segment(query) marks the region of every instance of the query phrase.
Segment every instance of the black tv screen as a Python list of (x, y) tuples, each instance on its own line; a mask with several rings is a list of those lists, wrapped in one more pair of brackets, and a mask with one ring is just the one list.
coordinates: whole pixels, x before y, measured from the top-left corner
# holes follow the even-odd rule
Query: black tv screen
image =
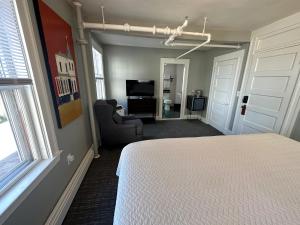
[(127, 96), (154, 96), (154, 80), (126, 80), (126, 92)]

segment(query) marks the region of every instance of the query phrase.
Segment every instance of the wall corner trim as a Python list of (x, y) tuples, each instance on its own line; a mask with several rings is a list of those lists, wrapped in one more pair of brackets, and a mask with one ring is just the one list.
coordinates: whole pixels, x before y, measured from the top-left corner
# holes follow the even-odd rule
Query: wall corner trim
[(81, 162), (75, 173), (61, 196), (46, 222), (45, 225), (61, 225), (65, 217), (74, 198), (87, 171), (93, 159), (94, 155), (93, 147), (92, 145)]
[(199, 116), (199, 118), (198, 119), (204, 123), (206, 124), (210, 124), (209, 123), (206, 117)]

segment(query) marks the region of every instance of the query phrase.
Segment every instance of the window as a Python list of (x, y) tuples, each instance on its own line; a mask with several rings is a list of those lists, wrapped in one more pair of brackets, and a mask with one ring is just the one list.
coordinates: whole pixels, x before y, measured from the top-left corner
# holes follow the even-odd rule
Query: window
[(93, 47), (92, 49), (93, 55), (94, 70), (95, 74), (96, 85), (97, 99), (104, 99), (106, 98), (105, 91), (104, 75), (103, 68), (103, 63), (102, 54)]
[(17, 181), (29, 171), (45, 159), (51, 159), (53, 156), (48, 138), (47, 132), (38, 98), (36, 82), (34, 75), (43, 75), (41, 74), (33, 74), (28, 52), (27, 50), (22, 28), (19, 17), (16, 4), (16, 0), (0, 0), (0, 198)]

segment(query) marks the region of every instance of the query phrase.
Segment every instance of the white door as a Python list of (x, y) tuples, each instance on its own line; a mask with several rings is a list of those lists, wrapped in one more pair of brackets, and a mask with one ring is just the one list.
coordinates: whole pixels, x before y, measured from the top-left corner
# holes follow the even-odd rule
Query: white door
[(232, 129), (232, 125), (230, 124), (233, 118), (235, 110), (233, 109), (235, 100), (237, 102), (236, 94), (240, 76), (241, 70), (244, 54), (244, 50), (240, 50), (235, 52), (216, 57), (215, 57), (212, 77), (210, 89), (208, 109), (208, 120), (209, 124), (213, 126), (217, 129), (225, 134), (230, 134)]
[(248, 96), (248, 101), (240, 103), (246, 108), (245, 115), (241, 115), (237, 127), (239, 133), (255, 133), (270, 132), (279, 133), (281, 129), (288, 107), (295, 85), (299, 75), (299, 67), (300, 59), (299, 55), (300, 51), (300, 46), (295, 46), (293, 47), (283, 48), (276, 50), (255, 53), (252, 57), (252, 62), (249, 68), (249, 75), (246, 80), (243, 96)]

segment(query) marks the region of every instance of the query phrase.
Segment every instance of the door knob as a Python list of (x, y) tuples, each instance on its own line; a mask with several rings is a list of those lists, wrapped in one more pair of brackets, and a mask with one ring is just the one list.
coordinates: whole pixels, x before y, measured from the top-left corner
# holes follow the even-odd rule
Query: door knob
[(242, 105), (241, 108), (241, 115), (245, 115), (246, 109), (246, 105)]

